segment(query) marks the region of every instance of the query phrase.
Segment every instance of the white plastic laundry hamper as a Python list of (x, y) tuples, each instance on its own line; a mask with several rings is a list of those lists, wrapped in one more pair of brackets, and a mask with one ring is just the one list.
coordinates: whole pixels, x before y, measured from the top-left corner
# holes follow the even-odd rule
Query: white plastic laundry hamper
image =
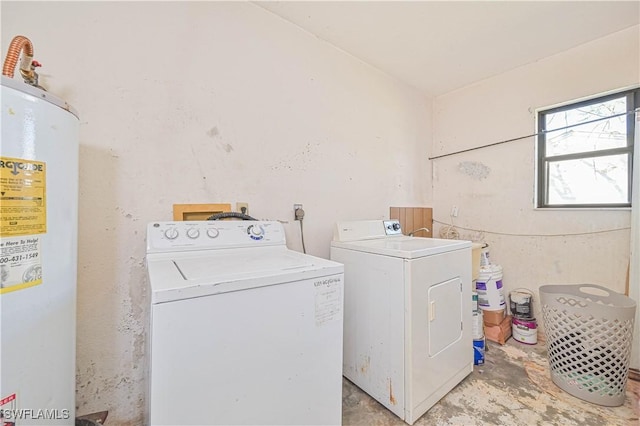
[(570, 394), (586, 401), (605, 406), (621, 406), (624, 402), (628, 376), (636, 302), (628, 297), (600, 286), (589, 284), (541, 286), (539, 290), (546, 336), (551, 378), (556, 385)]

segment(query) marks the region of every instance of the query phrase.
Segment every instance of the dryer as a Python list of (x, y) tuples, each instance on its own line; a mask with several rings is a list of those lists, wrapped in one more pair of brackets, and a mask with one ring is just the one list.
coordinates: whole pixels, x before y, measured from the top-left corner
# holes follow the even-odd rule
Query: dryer
[(147, 230), (147, 265), (149, 281), (150, 317), (148, 340), (148, 423), (152, 425), (276, 424), (281, 425), (336, 425), (341, 423), (342, 363), (343, 265), (287, 249), (284, 229), (278, 221), (205, 221), (201, 222), (158, 222), (149, 224)]
[(411, 237), (402, 235), (399, 222), (394, 220), (337, 222), (331, 249), (331, 259), (345, 265), (344, 307), (344, 338), (343, 375), (407, 423), (412, 424), (468, 375), (473, 371), (473, 341), (471, 331), (471, 242), (466, 241)]

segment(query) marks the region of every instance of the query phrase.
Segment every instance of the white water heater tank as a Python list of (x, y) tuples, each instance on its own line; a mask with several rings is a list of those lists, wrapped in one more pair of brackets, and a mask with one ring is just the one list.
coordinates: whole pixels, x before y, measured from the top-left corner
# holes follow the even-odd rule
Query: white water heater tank
[(0, 204), (1, 227), (0, 234), (0, 401), (1, 424), (32, 425), (73, 425), (75, 421), (75, 366), (78, 194), (78, 140), (79, 122), (76, 112), (65, 102), (36, 87), (2, 76), (1, 87)]

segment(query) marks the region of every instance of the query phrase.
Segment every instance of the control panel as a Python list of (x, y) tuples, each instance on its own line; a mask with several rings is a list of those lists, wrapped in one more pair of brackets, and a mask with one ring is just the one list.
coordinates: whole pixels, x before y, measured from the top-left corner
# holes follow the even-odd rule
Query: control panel
[(351, 241), (381, 238), (388, 236), (401, 236), (402, 232), (400, 224), (398, 220), (367, 220), (363, 221), (358, 221), (338, 222), (334, 230), (333, 241)]
[(186, 221), (164, 222), (153, 222), (147, 225), (147, 253), (231, 248), (267, 245), (286, 245), (285, 233), (282, 224), (276, 221)]
[(402, 235), (402, 232), (400, 224), (398, 220), (386, 220), (382, 222), (384, 223), (385, 231), (386, 235)]

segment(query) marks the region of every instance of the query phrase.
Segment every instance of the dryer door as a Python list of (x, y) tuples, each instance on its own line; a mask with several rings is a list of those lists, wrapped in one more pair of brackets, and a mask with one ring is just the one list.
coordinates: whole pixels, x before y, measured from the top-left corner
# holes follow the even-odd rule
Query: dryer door
[(409, 307), (405, 324), (406, 373), (407, 377), (405, 421), (410, 425), (473, 370), (473, 350), (471, 332), (471, 248), (414, 259), (407, 260), (408, 292), (405, 306)]
[(462, 289), (460, 277), (456, 277), (429, 287), (427, 294), (428, 324), (428, 353), (430, 357), (435, 356), (460, 339), (462, 334)]

